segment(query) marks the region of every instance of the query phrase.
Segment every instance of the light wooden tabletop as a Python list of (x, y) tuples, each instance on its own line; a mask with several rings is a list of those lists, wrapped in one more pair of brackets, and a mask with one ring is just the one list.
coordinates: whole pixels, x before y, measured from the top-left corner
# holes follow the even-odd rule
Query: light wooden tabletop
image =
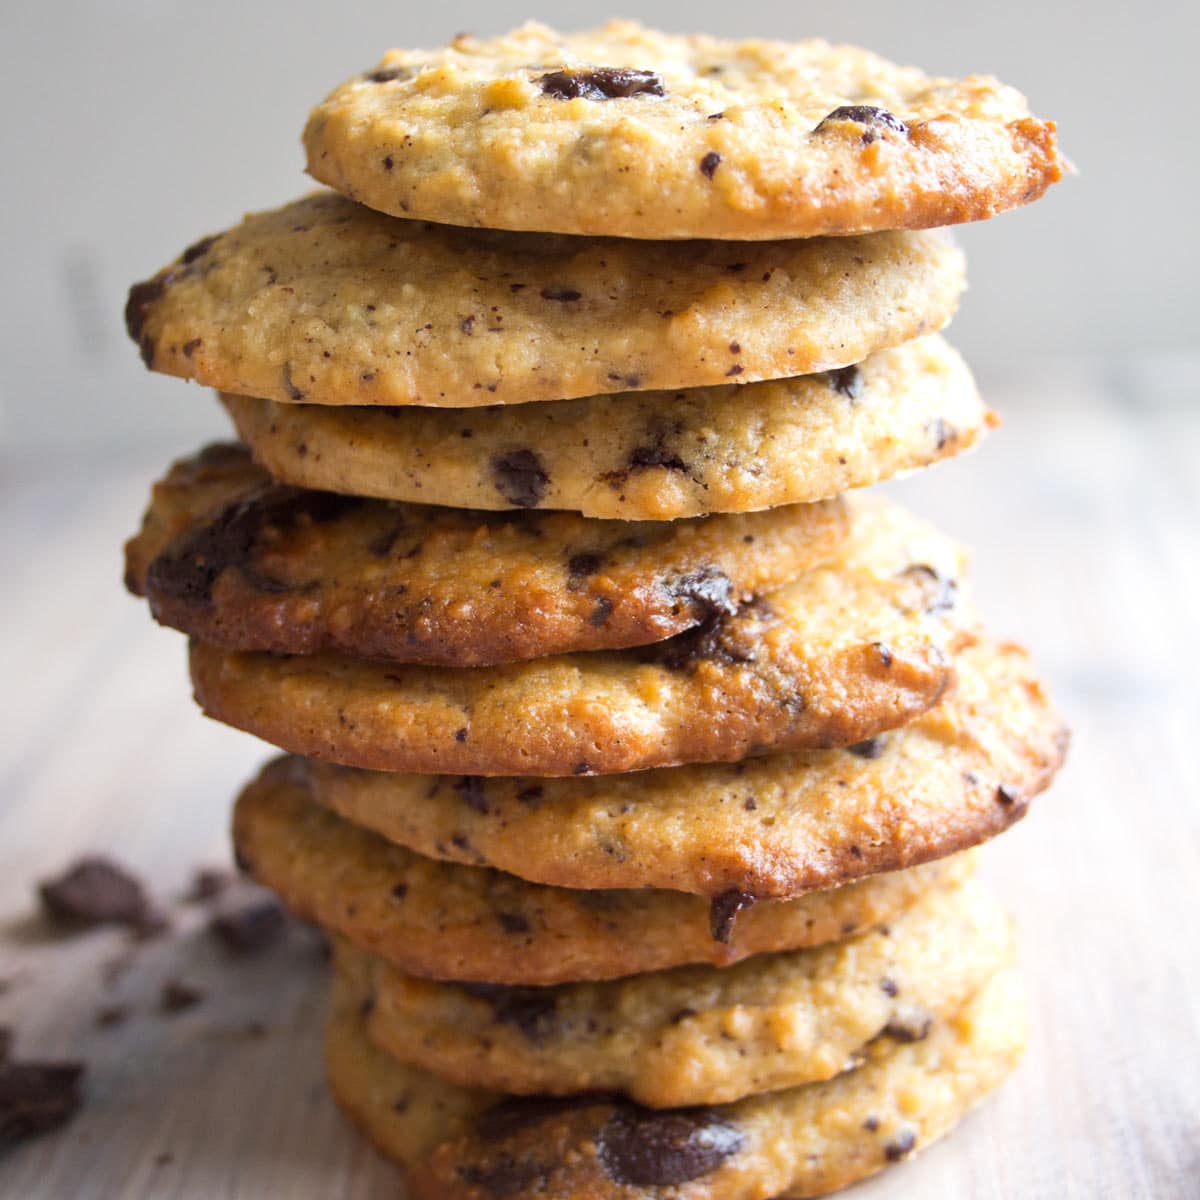
[[(267, 750), (198, 716), (188, 698), (181, 637), (154, 628), (143, 608), (119, 591), (119, 544), (136, 523), (150, 478), (181, 445), (155, 454), (7, 457), (0, 476), (5, 551), (0, 763), (0, 1023), (16, 1029), (18, 1056), (86, 1059), (86, 1106), (66, 1130), (19, 1145), (0, 1159), (0, 1196), (33, 1200), (261, 1200), (265, 1197), (400, 1197), (397, 1175), (344, 1124), (323, 1091), (319, 1055), (322, 965), (303, 933), (260, 957), (233, 964), (203, 931), (203, 911), (173, 903), (197, 864), (227, 862), (226, 823), (231, 794)], [(1007, 422), (977, 454), (894, 486), (892, 491), (973, 545), (980, 602), (995, 630), (1030, 643), (1076, 731), (1070, 762), (1054, 790), (988, 852), (986, 870), (1020, 920), (1035, 1023), (1030, 1051), (1017, 1077), (945, 1142), (852, 1193), (864, 1200), (922, 1196), (1001, 1200), (1200, 1196), (1200, 875), (1200, 359), (1099, 366), (1037, 366), (993, 385), (989, 395)], [(36, 919), (32, 884), (87, 850), (113, 853), (148, 878), (176, 916), (175, 934), (147, 944), (119, 971), (129, 940), (117, 930), (57, 939)], [(161, 983), (175, 976), (202, 987), (205, 999), (174, 1017), (157, 1012)], [(121, 1003), (132, 1009), (122, 1026), (97, 1029), (97, 1009)]]

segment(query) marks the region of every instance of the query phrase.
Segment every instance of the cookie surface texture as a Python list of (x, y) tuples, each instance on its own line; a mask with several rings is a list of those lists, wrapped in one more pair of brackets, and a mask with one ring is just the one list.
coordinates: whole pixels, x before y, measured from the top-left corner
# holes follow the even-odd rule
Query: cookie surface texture
[(177, 463), (154, 487), (142, 531), (127, 547), (127, 576), (134, 591), (147, 596), (158, 621), (229, 649), (309, 654), (327, 650), (374, 660), (465, 667), (516, 661), (573, 651), (631, 647), (662, 640), (736, 608), (832, 556), (849, 526), (840, 501), (670, 523), (595, 521), (568, 513), (492, 513), (370, 500), (279, 485), (239, 447), (219, 444)]
[(981, 400), (965, 363), (938, 334), (873, 354), (862, 363), (835, 371), (789, 379), (675, 392), (628, 393), (538, 404), (457, 411), (284, 404), (229, 394), (222, 397), (241, 437), (272, 475), (287, 483), (349, 494), (479, 509), (540, 508), (571, 510), (596, 519), (667, 520), (817, 501), (925, 466), (970, 449), (995, 420)]
[(586, 32), (566, 35), (532, 23), (496, 39), (458, 38), (443, 50), (391, 51), (376, 67), (344, 83), (313, 111), (304, 136), (310, 174), (381, 212), (468, 225), (647, 238), (777, 238), (944, 225), (983, 218), (1036, 198), (1064, 172), (1053, 124), (1031, 116), (1022, 95), (989, 77), (933, 78), (858, 48), (810, 40), (792, 44), (664, 34), (624, 20)]
[(953, 650), (962, 643), (969, 610), (958, 585), (963, 564), (955, 544), (893, 504), (858, 505), (844, 545), (833, 559), (767, 595), (665, 642), (633, 650), (567, 655), (502, 666), (461, 669), (371, 663), (334, 655), (282, 657), (230, 651), (193, 641), (190, 666), (197, 700), (209, 715), (293, 752), (357, 767), (423, 773), (559, 776), (614, 773), (689, 762), (738, 761), (748, 754), (852, 744), (906, 723), (938, 702), (954, 681)]
[(126, 309), (127, 329), (149, 367), (239, 394), (295, 403), (466, 408), (641, 390), (697, 387), (794, 376), (853, 365), (873, 352), (939, 330), (953, 313), (965, 280), (962, 254), (943, 232), (888, 232), (859, 237), (745, 244), (710, 241), (679, 245), (458, 229), (384, 217), (329, 191), (245, 219), (240, 226), (198, 242), (151, 279), (133, 286)]

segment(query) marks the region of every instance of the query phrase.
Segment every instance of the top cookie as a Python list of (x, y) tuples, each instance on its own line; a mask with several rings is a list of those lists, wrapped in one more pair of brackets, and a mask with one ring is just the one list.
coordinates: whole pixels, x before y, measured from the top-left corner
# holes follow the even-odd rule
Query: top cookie
[(792, 44), (664, 34), (625, 20), (567, 36), (535, 23), (490, 40), (461, 35), (443, 50), (390, 51), (378, 66), (342, 84), (311, 113), (304, 136), (309, 174), (362, 203), (389, 214), (491, 228), (644, 238), (772, 239), (938, 226), (985, 218), (1039, 197), (1068, 167), (1056, 148), (1055, 124), (1032, 117), (1021, 94), (989, 77), (933, 78), (855, 47), (810, 40)]
[(952, 315), (964, 284), (963, 255), (944, 234), (893, 232), (860, 237), (743, 244), (714, 241), (680, 245), (458, 229), (385, 217), (331, 192), (319, 192), (275, 211), (251, 215), (237, 228), (196, 243), (153, 278), (132, 287), (124, 316), (147, 366), (239, 394), (293, 403), (464, 408), (653, 389), (675, 389), (794, 376), (857, 364), (871, 353), (939, 329)]

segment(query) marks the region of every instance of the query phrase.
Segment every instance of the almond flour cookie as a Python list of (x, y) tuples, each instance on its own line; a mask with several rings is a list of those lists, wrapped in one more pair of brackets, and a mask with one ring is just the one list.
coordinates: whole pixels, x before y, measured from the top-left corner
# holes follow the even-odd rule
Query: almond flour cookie
[(667, 888), (716, 897), (731, 890), (763, 898), (791, 896), (937, 858), (994, 836), (1024, 815), (1032, 798), (1048, 786), (1063, 757), (1067, 736), (1023, 650), (981, 641), (957, 655), (958, 683), (954, 695), (902, 728), (850, 748), (768, 756), (739, 763), (684, 767), (583, 779), (435, 777), (347, 769), (311, 760), (296, 761), (314, 799), (345, 818), (428, 857), (496, 868), (539, 883), (578, 888)]
[(890, 925), (814, 949), (754, 957), (729, 968), (693, 967), (637, 975), (616, 981), (539, 988), (437, 983), (404, 975), (384, 961), (340, 943), (335, 968), (363, 981), (367, 1000), (364, 1015), (367, 1037), (390, 1055), (457, 1084), (519, 1094), (618, 1092), (654, 1109), (731, 1102), (745, 1096), (827, 1079), (857, 1064), (866, 1043), (881, 1034), (906, 1042), (926, 1037), (935, 1022), (951, 1018), (1013, 955), (1010, 921), (982, 886), (970, 881), (961, 887), (931, 889)]
[(411, 974), (440, 979), (530, 985), (612, 978), (692, 963), (731, 964), (751, 955), (818, 945), (894, 919), (933, 886), (965, 878), (975, 869), (972, 855), (962, 855), (791, 900), (754, 903), (754, 897), (733, 892), (713, 899), (647, 889), (588, 891), (539, 886), (493, 870), (442, 863), (419, 856), (329, 813), (311, 800), (307, 779), (287, 759), (272, 762), (239, 795), (232, 828), (239, 861), (257, 880), (275, 891), (293, 911)]
[(637, 646), (676, 635), (783, 583), (833, 555), (849, 524), (844, 505), (837, 501), (669, 523), (598, 521), (567, 513), (490, 513), (379, 501), (275, 485), (244, 448), (214, 446), (178, 463), (155, 486), (142, 531), (127, 547), (127, 579), (136, 594), (147, 594), (157, 620), (212, 643), (235, 649), (307, 654), (330, 650), (370, 659), (464, 667), (529, 659), (562, 652)]
[(932, 78), (858, 48), (811, 40), (792, 44), (664, 34), (626, 20), (567, 35), (534, 23), (490, 40), (463, 35), (441, 50), (391, 50), (378, 66), (340, 85), (311, 115), (304, 136), (310, 174), (376, 210), (462, 225), (649, 238), (780, 238), (934, 226), (984, 218), (1036, 198), (1064, 173), (1053, 124), (1030, 116), (1023, 96), (990, 77)]
[(616, 773), (688, 762), (737, 761), (750, 754), (852, 744), (908, 722), (937, 703), (955, 678), (950, 655), (965, 635), (960, 624), (968, 614), (953, 584), (964, 566), (957, 547), (895, 505), (858, 505), (850, 531), (834, 559), (763, 597), (653, 647), (570, 655), (471, 670), (372, 663), (330, 655), (287, 657), (229, 651), (200, 642), (192, 643), (191, 669), (196, 698), (207, 714), (285, 749), (350, 766), (421, 773), (554, 776)]
[(879, 1037), (866, 1048), (863, 1064), (830, 1080), (750, 1097), (718, 1107), (651, 1110), (624, 1099), (601, 1096), (506, 1098), (496, 1093), (458, 1087), (375, 1049), (365, 1037), (358, 1011), (362, 997), (343, 981), (337, 985), (326, 1045), (326, 1068), (336, 1100), (381, 1151), (403, 1164), (413, 1200), (531, 1200), (535, 1197), (585, 1197), (589, 1200), (648, 1200), (674, 1195), (692, 1200), (798, 1200), (831, 1192), (915, 1155), (945, 1133), (1015, 1069), (1025, 1045), (1025, 1002), (1015, 972), (1004, 968), (952, 1019), (934, 1022), (927, 1037), (915, 1042)]
[(816, 501), (924, 466), (969, 449), (996, 420), (980, 399), (966, 364), (939, 335), (877, 352), (855, 367), (789, 379), (675, 392), (636, 393), (461, 412), (418, 408), (390, 409), (289, 404), (225, 394), (221, 397), (242, 438), (273, 476), (288, 483), (350, 494), (480, 509), (539, 508), (575, 510), (589, 517), (664, 520)]
[(962, 254), (943, 234), (894, 232), (862, 237), (768, 243), (641, 243), (461, 229), (386, 218), (328, 191), (246, 218), (242, 225), (197, 243), (155, 277), (130, 289), (126, 325), (149, 367), (235, 393), (295, 403), (466, 408), (641, 390), (691, 387), (794, 376), (856, 364), (872, 352), (939, 329), (952, 315), (965, 280)]

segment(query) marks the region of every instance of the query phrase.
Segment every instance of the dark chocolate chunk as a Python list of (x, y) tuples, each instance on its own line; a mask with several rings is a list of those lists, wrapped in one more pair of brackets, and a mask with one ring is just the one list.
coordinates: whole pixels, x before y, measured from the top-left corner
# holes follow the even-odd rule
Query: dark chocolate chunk
[(541, 1121), (582, 1107), (591, 1102), (585, 1097), (528, 1096), (508, 1098), (485, 1112), (476, 1120), (476, 1132), (480, 1139), (489, 1142), (502, 1141)]
[(629, 455), (629, 469), (637, 469), (659, 467), (689, 473), (690, 469), (687, 463), (676, 455), (668, 454), (660, 440), (656, 445), (636, 447)]
[(484, 777), (476, 776), (462, 776), (453, 786), (455, 790), (459, 792), (468, 807), (481, 814), (486, 814), (490, 811), (486, 796)]
[(532, 450), (524, 449), (493, 457), (491, 464), (495, 487), (510, 504), (524, 508), (534, 508), (545, 495), (549, 481), (549, 476), (538, 456)]
[(728, 944), (731, 939), (735, 921), (738, 914), (754, 905), (758, 899), (752, 894), (734, 889), (725, 892), (713, 898), (710, 904), (710, 927), (712, 938), (719, 943)]
[(1018, 793), (1008, 785), (1002, 784), (996, 788), (996, 801), (1007, 807), (1016, 804), (1019, 799)]
[(873, 1114), (869, 1114), (863, 1123), (863, 1128), (869, 1132), (876, 1132), (880, 1126), (879, 1118)]
[(915, 1011), (895, 1016), (881, 1029), (881, 1035), (889, 1037), (898, 1042), (906, 1044), (921, 1041), (928, 1037), (932, 1029), (933, 1019), (927, 1014)]
[(703, 617), (713, 617), (720, 614), (731, 615), (737, 611), (737, 600), (732, 580), (715, 565), (707, 565), (669, 581), (666, 585), (671, 598), (693, 605)]
[(303, 400), (305, 396), (304, 391), (295, 384), (292, 377), (290, 364), (285, 364), (282, 369), (282, 377), (284, 389), (292, 401), (298, 402)]
[(876, 736), (846, 747), (848, 752), (862, 758), (870, 760), (877, 759), (882, 755), (886, 747), (887, 741), (883, 736)]
[(0, 1148), (20, 1139), (55, 1128), (65, 1123), (79, 1108), (81, 1101), (79, 1086), (84, 1070), (80, 1062), (49, 1063), (5, 1061), (0, 1067)]
[(408, 66), (396, 65), (388, 67), (379, 68), (364, 74), (363, 79), (368, 82), (375, 83), (384, 83), (398, 81), (405, 81), (413, 77), (415, 73), (415, 68)]
[(915, 1148), (916, 1142), (915, 1134), (910, 1130), (906, 1130), (898, 1134), (884, 1146), (884, 1152), (886, 1160), (892, 1163), (899, 1161), (908, 1155)]
[(557, 99), (583, 99), (601, 101), (644, 95), (660, 97), (665, 95), (663, 78), (655, 72), (630, 68), (596, 68), (587, 70), (562, 70), (548, 73), (540, 78), (542, 93)]
[(531, 1042), (542, 1042), (555, 1029), (556, 993), (552, 988), (511, 986), (482, 983), (465, 983), (458, 985), (469, 995), (488, 1002), (492, 1008), (495, 1022), (513, 1025)]
[(217, 915), (210, 921), (209, 928), (214, 935), (221, 940), (230, 951), (237, 954), (249, 954), (261, 952), (277, 942), (283, 934), (287, 924), (285, 912), (281, 904), (272, 898), (253, 901), (235, 909), (228, 910)]
[(880, 642), (876, 642), (871, 645), (877, 652), (880, 660), (883, 667), (888, 668), (892, 665), (894, 658), (892, 651), (885, 643)]
[[(702, 660), (729, 666), (752, 664), (756, 658), (754, 635), (749, 622), (741, 619), (740, 614), (729, 614), (718, 612), (691, 629), (643, 650), (645, 660), (659, 663), (671, 670), (692, 671)], [(740, 611), (753, 610), (753, 602)]]
[(900, 577), (912, 579), (920, 582), (925, 592), (924, 611), (929, 614), (951, 610), (955, 606), (957, 598), (957, 584), (954, 579), (944, 577), (930, 565), (921, 563), (908, 566), (900, 573)]
[(607, 623), (614, 609), (614, 604), (609, 598), (602, 596), (596, 599), (594, 608), (587, 618), (590, 625), (597, 627), (602, 627)]
[(219, 235), (214, 235), (202, 239), (190, 246), (182, 253), (181, 260), (183, 264), (190, 264), (202, 256), (217, 242)]
[(722, 156), (718, 153), (714, 151), (710, 151), (700, 160), (699, 167), (700, 172), (709, 179), (712, 179), (716, 170), (722, 161)]
[(184, 343), (181, 349), (185, 357), (191, 358), (196, 350), (202, 343), (202, 338), (193, 338)]
[(118, 923), (140, 928), (152, 913), (149, 899), (141, 883), (121, 867), (110, 860), (99, 857), (85, 857), (56, 879), (41, 882), (38, 887), (44, 909), (53, 919), (80, 925)]
[(461, 727), (455, 731), (454, 740), (458, 743), (465, 743), (468, 739), (469, 736), (467, 727)]
[(896, 997), (899, 993), (899, 987), (892, 978), (885, 977), (881, 982), (881, 988), (888, 997)]
[[(472, 1188), (480, 1188), (490, 1196), (500, 1198), (524, 1192), (540, 1182), (544, 1184), (547, 1171), (543, 1165), (531, 1158), (517, 1158), (508, 1154), (501, 1154), (494, 1161), (490, 1160), (485, 1164), (463, 1164), (457, 1167), (457, 1175)], [(543, 1191), (539, 1185), (536, 1190)]]
[(850, 365), (842, 368), (826, 372), (826, 377), (829, 387), (853, 402), (857, 400), (861, 394), (864, 386), (861, 373), (857, 365)]
[[(168, 274), (135, 284), (130, 288), (124, 313), (127, 332), (130, 338), (142, 348), (145, 359), (144, 327), (151, 308), (163, 296), (167, 284), (172, 277)], [(153, 345), (151, 342), (150, 357), (151, 363), (153, 358)]]
[(573, 302), (582, 299), (582, 293), (575, 289), (562, 286), (548, 286), (541, 289), (540, 294), (543, 299), (562, 302)]
[(568, 586), (574, 590), (578, 588), (586, 577), (596, 573), (604, 563), (603, 555), (592, 553), (580, 553), (572, 556), (568, 561)]
[(819, 132), (828, 124), (843, 121), (853, 122), (864, 126), (884, 128), (900, 134), (907, 134), (909, 130), (906, 124), (889, 111), (880, 107), (865, 105), (846, 105), (834, 109), (815, 127), (814, 132)]
[(497, 913), (497, 919), (506, 933), (513, 934), (529, 933), (531, 928), (527, 918), (518, 913), (502, 911)]
[(630, 1103), (621, 1103), (605, 1125), (598, 1138), (598, 1160), (612, 1179), (621, 1184), (643, 1187), (670, 1187), (708, 1175), (739, 1151), (745, 1136), (736, 1126), (711, 1109), (650, 1110)]
[(164, 983), (160, 994), (159, 1007), (164, 1014), (173, 1015), (191, 1008), (200, 1003), (204, 996), (203, 990), (179, 979), (170, 979)]
[(525, 788), (517, 794), (517, 800), (531, 807), (538, 805), (545, 794), (542, 786), (538, 785), (533, 785)]

